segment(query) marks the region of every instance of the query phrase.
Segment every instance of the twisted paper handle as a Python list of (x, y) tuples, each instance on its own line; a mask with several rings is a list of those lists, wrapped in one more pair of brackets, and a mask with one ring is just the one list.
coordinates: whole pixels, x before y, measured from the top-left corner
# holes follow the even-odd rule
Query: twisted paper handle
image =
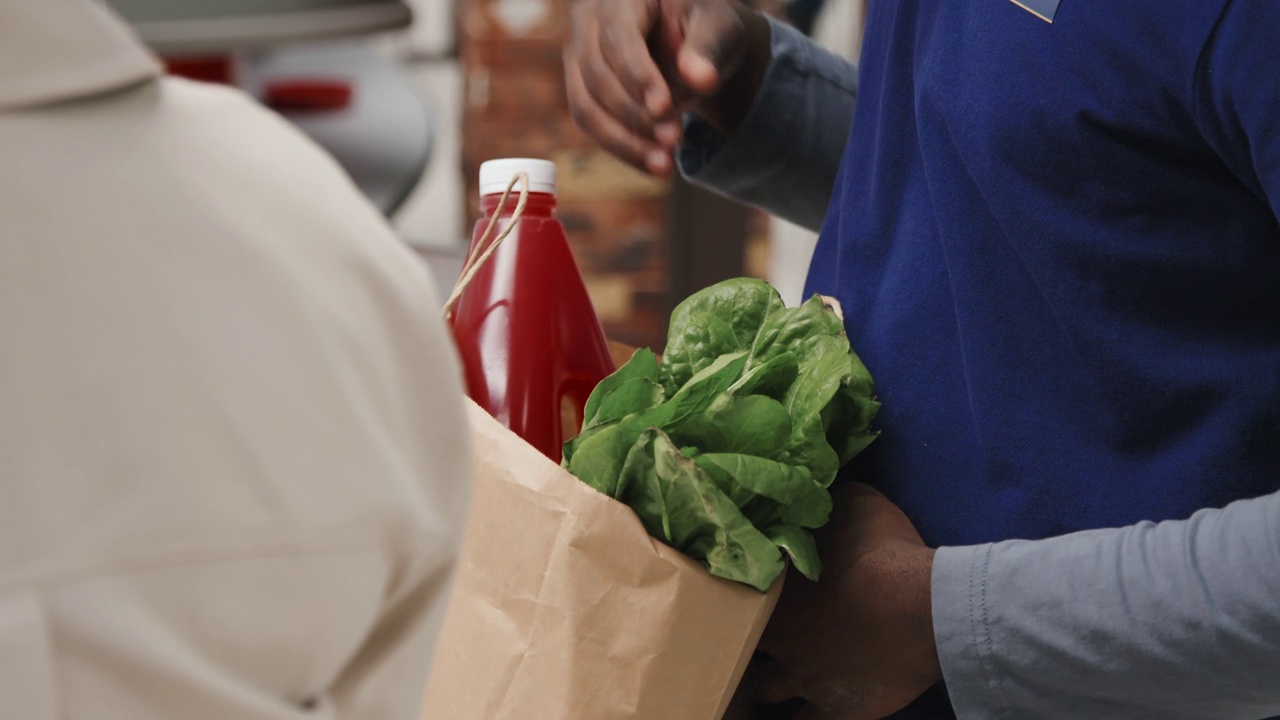
[[(497, 209), (491, 216), (481, 237), (469, 254), (452, 291), (443, 308), (444, 318), (449, 319), (458, 300), (477, 273), (511, 232), (522, 217), (529, 197), (529, 178), (525, 172), (517, 172), (502, 194)], [(490, 243), (489, 237), (495, 228), (511, 193), (517, 183), (521, 184), (519, 199), (510, 220)]]

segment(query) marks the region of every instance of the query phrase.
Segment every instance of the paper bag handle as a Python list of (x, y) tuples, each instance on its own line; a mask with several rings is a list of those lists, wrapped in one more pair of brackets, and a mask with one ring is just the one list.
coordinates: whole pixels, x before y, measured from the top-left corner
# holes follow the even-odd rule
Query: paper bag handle
[[(498, 204), (498, 208), (490, 217), (482, 236), (469, 253), (455, 285), (443, 308), (443, 314), (446, 319), (450, 318), (454, 307), (467, 287), (481, 268), (490, 258), (499, 246), (508, 236), (522, 217), (529, 197), (529, 178), (526, 172), (518, 172), (513, 177), (502, 194)], [(510, 220), (490, 243), (488, 238), (494, 230), (511, 193), (517, 183), (521, 184), (519, 199)]]

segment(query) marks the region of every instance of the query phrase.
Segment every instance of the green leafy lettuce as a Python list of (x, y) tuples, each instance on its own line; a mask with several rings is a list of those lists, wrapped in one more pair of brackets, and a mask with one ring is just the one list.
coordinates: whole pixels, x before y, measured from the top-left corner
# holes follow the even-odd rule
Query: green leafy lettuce
[(826, 524), (832, 507), (829, 489), (839, 468), (875, 438), (871, 426), (878, 407), (869, 373), (850, 348), (840, 316), (816, 296), (797, 308), (786, 308), (775, 289), (763, 281), (741, 278), (720, 283), (688, 298), (673, 312), (666, 351), (661, 360), (649, 350), (637, 350), (628, 363), (600, 383), (588, 400), (581, 434), (564, 446), (564, 466), (587, 484), (633, 508), (650, 534), (705, 564), (713, 574), (766, 590), (783, 570), (785, 556), (808, 578), (817, 579), (821, 567), (811, 530)]

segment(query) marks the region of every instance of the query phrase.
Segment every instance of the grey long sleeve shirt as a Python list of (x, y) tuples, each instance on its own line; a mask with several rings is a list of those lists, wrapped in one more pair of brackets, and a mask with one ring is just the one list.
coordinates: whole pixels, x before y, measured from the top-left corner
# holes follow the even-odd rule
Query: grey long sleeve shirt
[[(952, 702), (959, 719), (1090, 718), (1261, 718), (1280, 714), (1280, 493), (1198, 513), (1189, 520), (1083, 532), (1057, 538), (938, 549), (933, 572), (932, 597), (936, 641)], [(726, 138), (695, 117), (686, 123), (686, 141), (678, 157), (682, 171), (693, 181), (813, 229), (821, 225), (851, 123), (856, 92), (856, 67), (777, 23), (773, 27), (773, 58), (756, 103), (733, 138)]]
[(1039, 541), (1012, 541), (972, 547), (940, 548), (935, 558), (932, 593), (935, 634), (952, 703), (959, 718), (1241, 718), (1263, 718), (1280, 714), (1280, 493), (1198, 513), (1189, 520), (1083, 532)]

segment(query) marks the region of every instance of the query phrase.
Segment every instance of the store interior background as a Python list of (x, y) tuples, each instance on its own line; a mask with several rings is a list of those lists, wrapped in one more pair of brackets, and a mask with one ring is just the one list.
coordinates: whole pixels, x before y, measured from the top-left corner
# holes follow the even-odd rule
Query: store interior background
[[(815, 237), (807, 231), (725, 201), (678, 179), (658, 180), (635, 171), (610, 157), (572, 124), (564, 92), (561, 49), (569, 37), (571, 0), (240, 0), (230, 3), (204, 1), (178, 8), (163, 0), (110, 0), (167, 61), (214, 52), (234, 58), (231, 82), (281, 113), (337, 157), (363, 191), (384, 211), (401, 237), (428, 260), (441, 286), (456, 278), (478, 210), (476, 176), (480, 162), (497, 157), (545, 157), (558, 163), (558, 212), (598, 315), (612, 339), (661, 350), (670, 309), (686, 295), (728, 276), (751, 275), (771, 280), (788, 303), (798, 303)], [(819, 6), (812, 30), (815, 39), (838, 54), (856, 55), (866, 0), (757, 0), (762, 11), (795, 18)], [(413, 21), (405, 28), (370, 35), (353, 32), (317, 40), (264, 39), (259, 35), (272, 28), (294, 31), (337, 10), (371, 17), (389, 10), (403, 12), (402, 3), (412, 9)], [(222, 34), (229, 48), (191, 43), (191, 39)], [(347, 100), (328, 91), (326, 84), (347, 85)], [(264, 18), (271, 14), (286, 18), (283, 25)]]

